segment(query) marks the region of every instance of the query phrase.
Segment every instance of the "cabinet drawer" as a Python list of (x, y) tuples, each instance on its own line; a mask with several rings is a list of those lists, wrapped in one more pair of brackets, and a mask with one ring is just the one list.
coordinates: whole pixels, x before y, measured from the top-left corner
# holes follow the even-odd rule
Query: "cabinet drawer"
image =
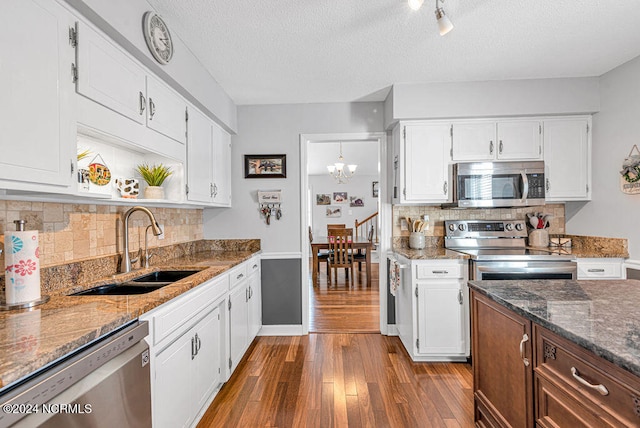
[(557, 384), (576, 398), (579, 402), (588, 404), (596, 408), (600, 409), (600, 413), (606, 412), (606, 417), (616, 421), (615, 425), (630, 426), (638, 426), (640, 422), (640, 379), (590, 352), (570, 342), (539, 326), (534, 325), (535, 332), (536, 354), (535, 370), (537, 375), (541, 375)]
[(450, 263), (445, 264), (435, 263), (428, 263), (424, 264), (418, 264), (415, 266), (416, 270), (416, 279), (427, 279), (450, 278), (464, 278), (463, 265)]
[(619, 259), (606, 260), (598, 259), (588, 259), (580, 260), (579, 258), (577, 266), (578, 271), (577, 273), (578, 279), (617, 279), (624, 278), (623, 274), (622, 261)]
[(232, 290), (244, 280), (248, 277), (247, 270), (247, 265), (248, 264), (244, 263), (240, 265), (229, 271), (229, 289)]
[(251, 276), (253, 274), (257, 272), (260, 272), (261, 266), (261, 262), (259, 258), (255, 257), (246, 262), (247, 268), (247, 276)]
[(600, 418), (603, 413), (592, 409), (588, 406), (576, 400), (556, 385), (539, 376), (536, 376), (535, 383), (535, 393), (537, 398), (536, 413), (536, 422), (537, 426), (546, 428), (565, 427), (612, 427), (616, 426), (615, 422)]
[(224, 294), (229, 289), (229, 279), (227, 275), (222, 275), (221, 277), (213, 279), (199, 286), (191, 292), (184, 296), (179, 297), (169, 302), (167, 308), (161, 308), (158, 312), (153, 315), (154, 320), (153, 325), (153, 344), (157, 344), (170, 334), (179, 329), (184, 330), (188, 329), (191, 325), (187, 322), (197, 315), (202, 310)]

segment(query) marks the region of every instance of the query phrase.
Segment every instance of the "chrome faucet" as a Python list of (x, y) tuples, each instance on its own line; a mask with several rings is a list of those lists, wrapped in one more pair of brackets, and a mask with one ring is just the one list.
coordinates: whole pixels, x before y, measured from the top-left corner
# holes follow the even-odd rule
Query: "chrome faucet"
[[(154, 235), (158, 236), (162, 234), (162, 231), (153, 214), (149, 209), (141, 206), (134, 206), (125, 213), (123, 217), (123, 228), (124, 250), (123, 259), (120, 271), (124, 273), (130, 272), (132, 268), (132, 261), (129, 254), (129, 243), (128, 226), (129, 218), (135, 211), (141, 211), (147, 214), (151, 222), (151, 227)], [(140, 256), (133, 260), (134, 263), (139, 260)], [(146, 236), (146, 229), (145, 234)]]

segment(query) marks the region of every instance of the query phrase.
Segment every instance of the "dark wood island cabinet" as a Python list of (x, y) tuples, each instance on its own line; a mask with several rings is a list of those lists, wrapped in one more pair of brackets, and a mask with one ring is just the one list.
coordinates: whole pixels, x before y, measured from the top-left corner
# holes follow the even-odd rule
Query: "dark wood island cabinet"
[(640, 427), (640, 316), (633, 310), (622, 316), (625, 310), (632, 309), (640, 302), (640, 281), (620, 280), (609, 291), (604, 284), (595, 285), (588, 281), (554, 281), (545, 289), (538, 281), (486, 281), (471, 283), (472, 342), (475, 422), (477, 427)]

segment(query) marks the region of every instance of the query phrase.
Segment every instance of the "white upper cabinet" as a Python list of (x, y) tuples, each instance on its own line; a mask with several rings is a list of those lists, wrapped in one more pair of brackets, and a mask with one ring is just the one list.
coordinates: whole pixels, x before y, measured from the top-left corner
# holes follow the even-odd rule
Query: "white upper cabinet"
[(546, 190), (546, 201), (553, 202), (591, 200), (591, 117), (574, 117), (544, 120), (544, 151)]
[(420, 122), (408, 124), (400, 123), (399, 127), (394, 134), (395, 139), (400, 139), (395, 145), (399, 163), (393, 166), (400, 169), (399, 176), (402, 182), (399, 189), (393, 191), (398, 196), (396, 200), (401, 203), (440, 203), (448, 201), (450, 192), (449, 179), (449, 165), (450, 137), (451, 128), (449, 124)]
[(212, 127), (213, 153), (213, 191), (212, 196), (213, 204), (217, 206), (231, 207), (231, 137), (229, 133), (213, 122)]
[(152, 129), (170, 138), (183, 144), (186, 142), (186, 101), (166, 85), (153, 77), (147, 75), (147, 126)]
[(3, 53), (0, 59), (0, 78), (2, 89), (0, 108), (0, 180), (9, 180), (0, 184), (2, 188), (19, 187), (18, 182), (22, 182), (61, 186), (71, 186), (76, 153), (75, 145), (75, 124), (73, 120), (73, 87), (71, 65), (74, 61), (74, 51), (69, 42), (69, 29), (74, 23), (73, 17), (56, 2), (45, 0), (2, 1), (0, 16), (0, 44)]
[(213, 175), (212, 154), (213, 149), (212, 136), (212, 127), (211, 122), (204, 114), (193, 108), (189, 108), (188, 132), (187, 155), (188, 192), (186, 197), (191, 201), (210, 203), (212, 198)]
[(145, 71), (114, 43), (99, 34), (84, 23), (78, 22), (78, 35), (77, 58), (78, 65), (77, 92), (82, 95), (140, 124), (146, 124), (146, 108)]
[(504, 160), (537, 160), (542, 159), (542, 129), (540, 120), (512, 120), (490, 121), (479, 120), (471, 122), (453, 122), (452, 151), (452, 157), (454, 161), (481, 161)]

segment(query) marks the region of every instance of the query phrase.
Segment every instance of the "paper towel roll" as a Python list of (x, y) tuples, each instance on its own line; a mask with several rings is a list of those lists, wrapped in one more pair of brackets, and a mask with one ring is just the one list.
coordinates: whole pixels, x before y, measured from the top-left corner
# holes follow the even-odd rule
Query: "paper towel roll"
[(27, 302), (41, 299), (39, 254), (38, 231), (14, 231), (16, 232), (5, 232), (5, 285), (6, 289), (5, 294), (6, 303), (11, 304)]

